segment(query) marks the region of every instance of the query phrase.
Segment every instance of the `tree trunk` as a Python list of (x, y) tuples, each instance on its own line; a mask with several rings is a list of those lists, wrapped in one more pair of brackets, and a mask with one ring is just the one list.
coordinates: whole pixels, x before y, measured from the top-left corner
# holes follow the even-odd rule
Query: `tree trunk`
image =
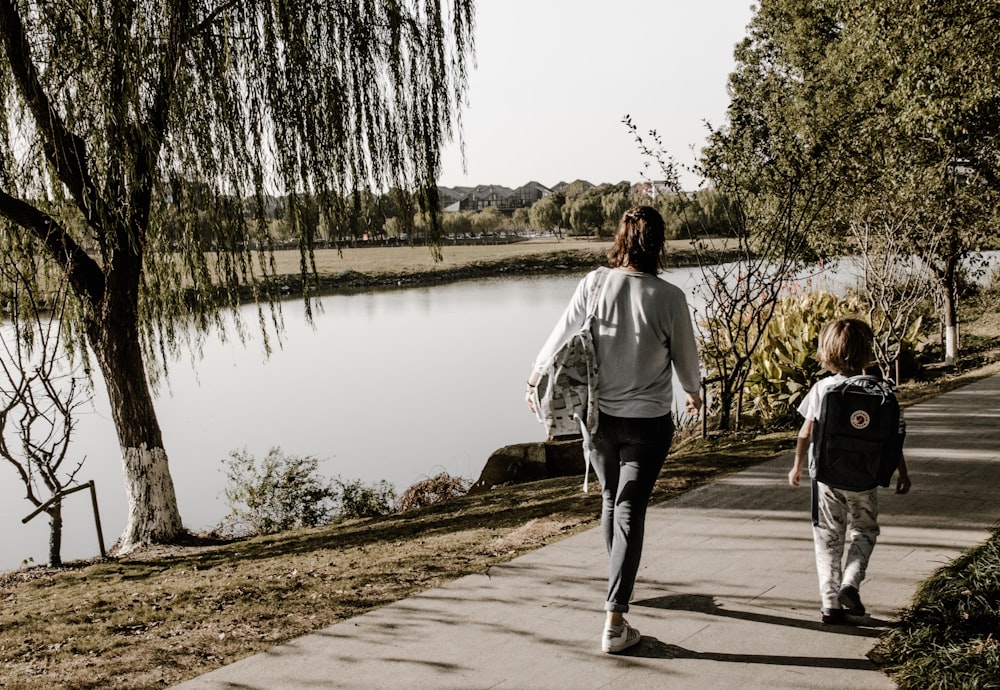
[(182, 532), (183, 528), (160, 430), (143, 362), (137, 323), (108, 310), (112, 317), (87, 329), (106, 384), (112, 413), (122, 451), (124, 479), (129, 511), (126, 528), (113, 549), (116, 554), (127, 553), (142, 545), (171, 542)]
[(952, 365), (957, 361), (958, 353), (958, 330), (957, 323), (953, 322), (945, 326), (945, 364)]
[(61, 558), (61, 542), (63, 521), (61, 511), (61, 499), (56, 499), (46, 511), (50, 519), (49, 552), (49, 567), (61, 567), (62, 563)]
[(717, 431), (728, 431), (730, 427), (732, 410), (735, 398), (732, 381), (724, 378), (720, 381), (719, 398), (720, 403), (719, 416), (717, 427)]
[(957, 360), (959, 347), (958, 330), (957, 299), (957, 287), (956, 283), (957, 267), (957, 259), (953, 257), (948, 259), (946, 266), (941, 278), (942, 302), (942, 319), (944, 327), (944, 345), (945, 363), (951, 365)]
[(959, 344), (958, 337), (958, 329), (957, 306), (954, 296), (954, 285), (945, 285), (943, 292), (942, 312), (944, 327), (944, 343), (945, 363), (951, 365), (957, 360)]

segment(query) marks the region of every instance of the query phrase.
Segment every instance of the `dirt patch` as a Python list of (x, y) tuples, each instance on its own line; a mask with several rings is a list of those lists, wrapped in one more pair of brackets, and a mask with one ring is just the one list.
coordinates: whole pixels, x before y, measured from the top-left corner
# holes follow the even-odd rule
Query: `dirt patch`
[(983, 314), (977, 319), (964, 328), (967, 334), (983, 337), (993, 337), (1000, 332), (1000, 313), (992, 312), (988, 312)]

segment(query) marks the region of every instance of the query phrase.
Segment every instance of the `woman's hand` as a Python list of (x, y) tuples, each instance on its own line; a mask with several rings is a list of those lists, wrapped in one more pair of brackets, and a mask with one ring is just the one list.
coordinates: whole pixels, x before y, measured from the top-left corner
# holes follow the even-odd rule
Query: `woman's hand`
[(688, 394), (685, 403), (685, 410), (690, 414), (697, 414), (701, 408), (703, 403), (701, 396), (698, 394)]
[(525, 395), (525, 402), (529, 410), (536, 415), (538, 414), (535, 405), (534, 401), (536, 393), (536, 388), (541, 377), (541, 374), (537, 371), (533, 369), (529, 375), (526, 383), (527, 387)]
[(911, 481), (907, 473), (905, 471), (897, 475), (895, 494), (907, 494), (911, 487)]

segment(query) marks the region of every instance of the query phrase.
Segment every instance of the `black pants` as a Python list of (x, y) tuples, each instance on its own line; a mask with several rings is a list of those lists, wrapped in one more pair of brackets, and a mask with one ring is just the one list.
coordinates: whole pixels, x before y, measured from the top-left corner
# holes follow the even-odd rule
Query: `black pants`
[(591, 456), (591, 462), (602, 486), (602, 529), (610, 560), (608, 590), (605, 611), (627, 612), (639, 565), (643, 542), (645, 517), (650, 496), (672, 442), (674, 427), (670, 414), (656, 418), (620, 418), (601, 413)]

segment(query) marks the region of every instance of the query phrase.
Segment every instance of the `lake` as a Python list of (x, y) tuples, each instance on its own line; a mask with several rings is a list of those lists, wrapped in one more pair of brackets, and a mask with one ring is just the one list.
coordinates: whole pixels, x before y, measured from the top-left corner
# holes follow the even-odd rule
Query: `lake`
[[(261, 460), (273, 446), (288, 454), (318, 457), (324, 475), (373, 483), (385, 478), (401, 493), (413, 483), (442, 471), (476, 480), (490, 453), (506, 445), (544, 439), (542, 428), (523, 403), (524, 385), (532, 360), (569, 300), (581, 274), (477, 280), (430, 287), (325, 296), (311, 326), (304, 318), (301, 301), (283, 302), (285, 329), (282, 345), (266, 358), (257, 335), (248, 342), (210, 340), (193, 368), (187, 355), (171, 365), (169, 384), (157, 393), (156, 404), (184, 526), (196, 531), (215, 527), (227, 511), (223, 491), (226, 479), (222, 462), (232, 451), (244, 449)], [(93, 407), (79, 417), (72, 455), (87, 458), (78, 480), (96, 482), (105, 542), (109, 547), (123, 530), (127, 516), (118, 445), (102, 381), (96, 380)], [(35, 563), (47, 563), (48, 518), (43, 513), (25, 526), (20, 521), (33, 510), (11, 468), (0, 468), (1, 570), (16, 568), (29, 558)], [(67, 496), (62, 556), (66, 560), (99, 554), (88, 492)], [(691, 289), (693, 271), (670, 271), (670, 279)], [(246, 322), (256, 324), (255, 312), (248, 307)]]
[[(245, 449), (260, 460), (274, 446), (290, 455), (310, 455), (320, 459), (324, 475), (369, 483), (387, 479), (401, 494), (409, 485), (442, 471), (475, 480), (492, 451), (509, 444), (543, 440), (542, 427), (523, 404), (524, 383), (532, 361), (583, 274), (498, 278), (443, 285), (323, 297), (312, 326), (305, 321), (300, 301), (284, 302), (285, 335), (268, 359), (256, 334), (247, 344), (211, 339), (204, 347), (203, 357), (192, 366), (189, 355), (172, 364), (169, 383), (155, 398), (184, 526), (194, 531), (215, 527), (228, 510), (222, 493), (226, 482), (222, 462), (232, 451)], [(93, 407), (79, 416), (72, 457), (87, 457), (78, 480), (96, 482), (106, 545), (110, 546), (125, 526), (126, 508), (118, 444), (101, 380), (96, 380)], [(15, 568), (24, 562), (47, 563), (48, 517), (42, 514), (25, 526), (20, 519), (33, 511), (13, 470), (0, 467), (0, 570)], [(99, 553), (88, 492), (79, 492), (66, 498), (63, 559), (91, 557)], [(670, 269), (663, 276), (682, 287), (694, 304), (698, 269)], [(851, 271), (829, 270), (843, 284), (855, 284)], [(246, 322), (256, 324), (256, 314), (248, 307)]]

